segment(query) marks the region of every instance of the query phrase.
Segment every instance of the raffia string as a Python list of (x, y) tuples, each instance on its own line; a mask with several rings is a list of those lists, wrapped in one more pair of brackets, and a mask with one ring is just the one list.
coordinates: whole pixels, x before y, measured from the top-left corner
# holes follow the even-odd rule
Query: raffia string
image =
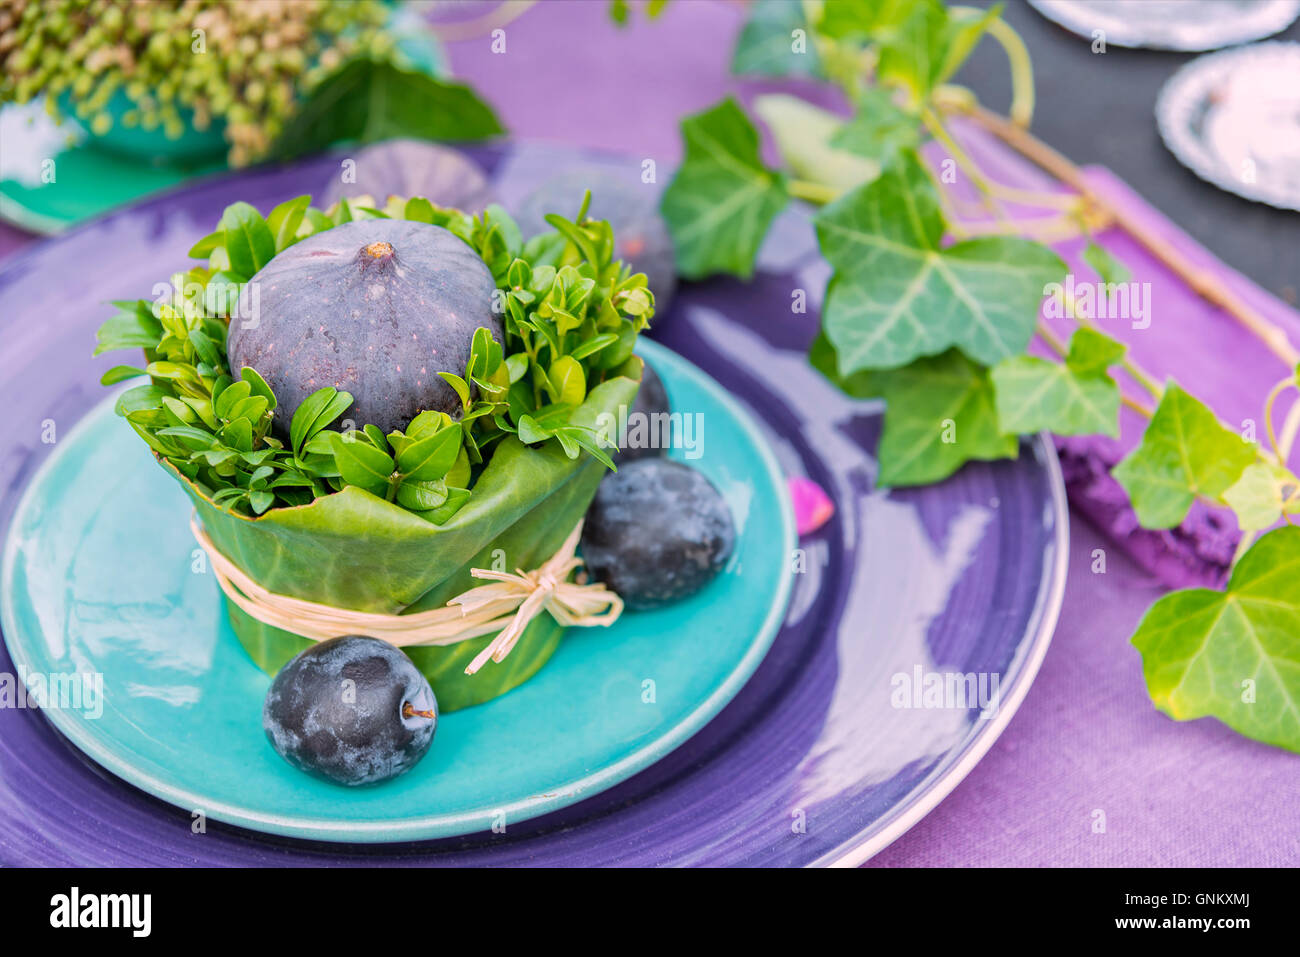
[(219, 585), (228, 598), (251, 617), (266, 624), (317, 641), (348, 635), (368, 635), (398, 646), (417, 645), (445, 646), (500, 631), (465, 669), (465, 674), (474, 674), (490, 659), (499, 664), (511, 651), (529, 622), (544, 610), (564, 627), (610, 626), (619, 618), (624, 604), (620, 597), (600, 583), (584, 584), (566, 580), (583, 562), (574, 554), (583, 528), (581, 520), (557, 552), (536, 570), (510, 573), (474, 568), (470, 573), (474, 578), (492, 581), (451, 598), (445, 607), (401, 615), (354, 611), (274, 593), (254, 581), (216, 548), (194, 514), (190, 522), (194, 536), (210, 558)]

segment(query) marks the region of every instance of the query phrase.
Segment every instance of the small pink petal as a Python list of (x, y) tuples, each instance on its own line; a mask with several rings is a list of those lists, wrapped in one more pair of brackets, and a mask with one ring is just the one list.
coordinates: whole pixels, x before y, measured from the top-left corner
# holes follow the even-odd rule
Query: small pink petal
[(820, 486), (810, 479), (803, 477), (792, 477), (787, 480), (794, 508), (797, 530), (800, 535), (808, 534), (820, 528), (832, 517), (835, 511), (834, 503)]

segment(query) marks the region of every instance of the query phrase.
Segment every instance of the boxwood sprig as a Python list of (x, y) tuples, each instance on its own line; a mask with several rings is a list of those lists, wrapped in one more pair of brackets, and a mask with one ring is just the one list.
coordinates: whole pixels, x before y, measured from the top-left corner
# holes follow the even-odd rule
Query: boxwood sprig
[[(226, 208), (216, 230), (195, 243), (189, 255), (204, 262), (155, 287), (155, 299), (115, 302), (116, 312), (100, 327), (95, 354), (125, 348), (143, 350), (144, 364), (114, 366), (100, 380), (107, 385), (143, 375), (150, 381), (121, 395), (116, 409), (149, 446), (220, 507), (257, 516), (272, 508), (302, 505), (352, 484), (439, 524), (468, 502), (475, 481), (496, 443), (511, 434), (530, 446), (554, 441), (573, 460), (585, 453), (613, 468), (603, 437), (572, 419), (591, 389), (612, 375), (639, 375), (632, 353), (638, 335), (652, 317), (654, 301), (644, 277), (613, 258), (613, 236), (608, 223), (588, 219), (589, 193), (573, 219), (549, 216), (551, 230), (525, 240), (509, 215), (496, 205), (475, 216), (424, 199), (391, 197), (381, 207), (370, 197), (347, 198), (322, 211), (303, 195), (278, 205), (265, 218), (247, 202)], [(491, 269), (498, 288), (492, 308), (501, 315), (505, 342), (496, 342), (486, 328), (475, 333), (464, 375), (442, 373), (462, 401), (459, 417), (429, 410), (387, 435), (371, 424), (341, 432), (333, 427), (353, 403), (351, 394), (328, 386), (308, 396), (292, 417), (287, 444), (269, 431), (278, 400), (254, 369), (230, 370), (225, 337), (246, 283), (278, 253), (309, 236), (345, 222), (369, 218), (397, 218), (442, 225), (471, 246)]]

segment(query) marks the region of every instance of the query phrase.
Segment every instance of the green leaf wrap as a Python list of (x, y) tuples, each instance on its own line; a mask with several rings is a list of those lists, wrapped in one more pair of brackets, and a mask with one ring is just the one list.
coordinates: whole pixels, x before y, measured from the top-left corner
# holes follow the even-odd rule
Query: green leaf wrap
[[(393, 613), (420, 611), (436, 607), (481, 582), (469, 576), (471, 567), (491, 568), (497, 548), (504, 554), (505, 570), (532, 570), (552, 556), (585, 513), (606, 469), (586, 453), (571, 461), (555, 441), (531, 448), (510, 435), (497, 444), (466, 505), (441, 527), (353, 485), (300, 507), (274, 508), (256, 519), (220, 509), (164, 459), (162, 464), (183, 483), (213, 544), (249, 576), (272, 592), (358, 611)], [(442, 711), (454, 711), (495, 698), (530, 678), (554, 652), (563, 631), (547, 613), (532, 621), (509, 656), (500, 664), (489, 662), (475, 676), (464, 675), (464, 667), (493, 637), (488, 635), (447, 646), (409, 646), (404, 649), (430, 681)], [(258, 666), (272, 675), (312, 640), (258, 622), (227, 601), (231, 622), (241, 643)], [(572, 424), (594, 428), (603, 412), (617, 416), (620, 405), (632, 406), (640, 382), (619, 375), (595, 387), (573, 417)]]

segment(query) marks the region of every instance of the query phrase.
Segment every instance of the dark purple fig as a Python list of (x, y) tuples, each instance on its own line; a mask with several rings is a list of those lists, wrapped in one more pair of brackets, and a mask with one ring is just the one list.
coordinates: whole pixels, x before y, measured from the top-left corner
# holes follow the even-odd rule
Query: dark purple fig
[(227, 337), (230, 372), (237, 377), (244, 366), (257, 370), (279, 400), (274, 422), (277, 434), (286, 435), (295, 409), (312, 393), (328, 385), (353, 394), (356, 404), (345, 414), (356, 426), (375, 425), (386, 433), (405, 426), (423, 409), (459, 414), (460, 399), (438, 372), (463, 375), (476, 328), (486, 327), (499, 342), (504, 334), (492, 307), (496, 287), (489, 269), (467, 244), (440, 226), (399, 220), (373, 219), (348, 222), (307, 238), (277, 255), (245, 285)]
[(440, 206), (451, 207), (470, 213), (479, 212), (495, 200), (490, 183), (478, 165), (458, 150), (418, 140), (401, 139), (381, 142), (347, 154), (355, 163), (348, 183), (340, 177), (334, 177), (318, 205), (323, 209), (342, 199), (369, 195), (381, 208), (389, 196), (423, 197)]
[(590, 189), (592, 197), (588, 218), (610, 222), (615, 241), (615, 257), (629, 263), (634, 271), (646, 273), (649, 287), (656, 297), (656, 315), (665, 315), (676, 288), (675, 258), (668, 229), (658, 210), (659, 194), (654, 186), (639, 182), (639, 166), (626, 176), (616, 175), (608, 169), (596, 166), (582, 166), (561, 173), (543, 182), (521, 204), (516, 219), (525, 238), (553, 228), (545, 222), (545, 214), (556, 213), (571, 219), (577, 212), (585, 191)]

